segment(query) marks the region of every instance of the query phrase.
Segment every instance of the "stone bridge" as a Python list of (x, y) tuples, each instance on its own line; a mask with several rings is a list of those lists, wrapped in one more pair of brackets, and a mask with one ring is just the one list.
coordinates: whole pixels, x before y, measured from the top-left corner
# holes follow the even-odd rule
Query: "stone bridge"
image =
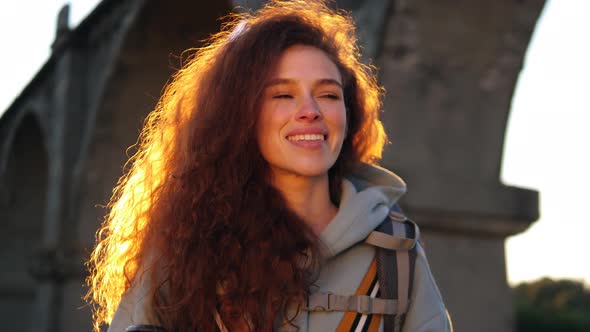
[[(126, 149), (135, 143), (144, 118), (154, 106), (165, 83), (178, 65), (178, 56), (187, 48), (199, 46), (200, 40), (219, 29), (219, 17), (229, 13), (234, 4), (257, 9), (261, 1), (105, 0), (75, 29), (68, 27), (68, 6), (59, 13), (52, 56), (0, 119), (0, 292), (0, 324), (5, 331), (69, 332), (91, 330), (90, 309), (83, 303), (85, 269), (83, 263), (93, 245), (95, 233), (105, 212), (104, 207), (131, 151)], [(538, 192), (503, 185), (499, 180), (505, 130), (513, 92), (530, 38), (545, 0), (456, 0), (339, 0), (339, 6), (351, 10), (359, 26), (359, 34), (369, 60), (380, 68), (379, 79), (387, 90), (382, 117), (392, 142), (386, 149), (383, 165), (398, 172), (410, 186), (401, 206), (421, 225), (432, 268), (458, 331), (513, 331), (514, 317), (510, 291), (506, 279), (504, 238), (525, 230), (538, 216)]]

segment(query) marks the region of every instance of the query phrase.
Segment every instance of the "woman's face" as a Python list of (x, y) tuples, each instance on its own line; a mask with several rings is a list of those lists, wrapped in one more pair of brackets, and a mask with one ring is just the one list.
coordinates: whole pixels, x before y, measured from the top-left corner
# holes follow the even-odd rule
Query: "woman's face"
[(322, 50), (310, 46), (296, 45), (285, 50), (279, 59), (276, 69), (267, 83), (263, 94), (258, 129), (258, 142), (262, 155), (270, 165), (275, 175), (288, 174), (309, 177), (324, 176), (337, 159), (341, 149), (346, 132), (346, 112), (343, 95), (341, 75), (337, 67)]

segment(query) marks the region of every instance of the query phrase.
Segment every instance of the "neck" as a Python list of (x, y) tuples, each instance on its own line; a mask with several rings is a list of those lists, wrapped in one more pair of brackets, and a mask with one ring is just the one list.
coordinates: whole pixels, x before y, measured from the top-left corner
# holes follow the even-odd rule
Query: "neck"
[(318, 236), (335, 216), (338, 209), (330, 200), (329, 187), (329, 179), (327, 174), (317, 177), (312, 177), (300, 176), (291, 174), (287, 175), (281, 175), (274, 173), (273, 184), (283, 195), (288, 205), (312, 230)]

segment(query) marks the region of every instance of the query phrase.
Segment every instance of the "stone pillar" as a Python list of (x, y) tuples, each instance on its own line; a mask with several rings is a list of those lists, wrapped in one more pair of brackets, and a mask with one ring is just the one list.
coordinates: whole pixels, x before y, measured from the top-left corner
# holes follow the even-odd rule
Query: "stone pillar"
[(31, 275), (32, 259), (36, 254), (38, 246), (42, 241), (42, 234), (47, 194), (48, 176), (47, 171), (48, 157), (43, 133), (38, 118), (31, 109), (9, 120), (13, 128), (11, 136), (0, 130), (0, 137), (9, 141), (7, 159), (0, 162), (5, 167), (0, 167), (0, 326), (2, 331), (29, 331), (33, 322), (41, 317), (35, 314), (35, 303), (40, 295), (35, 278)]
[(533, 29), (544, 4), (543, 0), (527, 1), (430, 1), (424, 0), (400, 1), (392, 6), (381, 53), (377, 60), (381, 81), (387, 91), (383, 119), (392, 143), (386, 148), (383, 164), (399, 173), (408, 183), (408, 193), (402, 202), (403, 208), (421, 225), (431, 266), (452, 316), (457, 331), (512, 331), (514, 327), (511, 294), (506, 281), (504, 239), (508, 236), (525, 230), (538, 216), (538, 198), (536, 192), (502, 185), (499, 180), (505, 129), (514, 88)]

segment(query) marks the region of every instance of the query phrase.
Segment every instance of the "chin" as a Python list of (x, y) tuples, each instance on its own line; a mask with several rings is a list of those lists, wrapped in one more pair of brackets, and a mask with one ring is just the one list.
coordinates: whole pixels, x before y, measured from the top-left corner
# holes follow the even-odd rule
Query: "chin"
[(296, 174), (300, 176), (307, 177), (321, 177), (327, 175), (328, 171), (333, 164), (334, 163), (326, 163), (318, 164), (317, 162), (312, 165), (297, 165), (297, 163), (293, 163), (291, 166), (286, 169), (291, 173)]

